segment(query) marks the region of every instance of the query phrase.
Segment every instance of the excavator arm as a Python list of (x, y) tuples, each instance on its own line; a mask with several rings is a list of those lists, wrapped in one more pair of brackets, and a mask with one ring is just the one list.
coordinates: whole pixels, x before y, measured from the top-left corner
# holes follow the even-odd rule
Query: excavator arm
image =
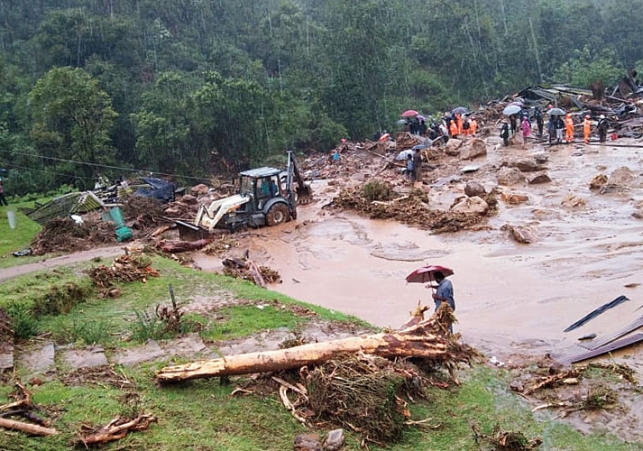
[[(296, 203), (303, 205), (312, 202), (313, 198), (313, 193), (311, 187), (306, 183), (301, 175), (292, 151), (288, 151), (288, 169), (287, 188), (288, 192), (296, 194)], [(295, 191), (293, 191), (293, 183), (296, 183)]]

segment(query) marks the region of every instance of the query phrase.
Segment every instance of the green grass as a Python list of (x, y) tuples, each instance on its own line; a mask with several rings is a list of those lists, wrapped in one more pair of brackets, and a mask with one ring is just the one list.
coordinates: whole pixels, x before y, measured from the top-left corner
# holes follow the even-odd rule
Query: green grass
[[(19, 251), (28, 247), (34, 237), (41, 229), (40, 225), (32, 221), (17, 209), (24, 204), (11, 204), (7, 206), (0, 207), (0, 268), (8, 267), (40, 260), (42, 260), (42, 257), (13, 257), (12, 252)], [(10, 229), (7, 213), (8, 211), (13, 211), (16, 219), (16, 229)]]
[[(187, 362), (186, 358), (175, 358), (168, 362), (154, 362), (135, 367), (114, 367), (132, 383), (122, 390), (105, 383), (66, 387), (59, 379), (31, 388), (33, 399), (60, 432), (59, 436), (44, 438), (29, 437), (21, 433), (0, 431), (0, 450), (64, 451), (71, 448), (81, 424), (105, 424), (118, 415), (132, 415), (140, 409), (159, 418), (149, 431), (130, 434), (123, 439), (102, 448), (109, 451), (124, 450), (272, 451), (292, 449), (295, 434), (312, 432), (297, 422), (283, 406), (275, 392), (230, 396), (233, 390), (247, 379), (233, 376), (230, 385), (221, 385), (218, 379), (194, 381), (189, 383), (160, 387), (154, 384), (154, 372), (166, 365)], [(145, 283), (119, 284), (124, 296), (116, 299), (99, 299), (95, 291), (67, 314), (47, 315), (35, 319), (39, 332), (46, 332), (61, 345), (71, 342), (82, 344), (97, 342), (112, 350), (137, 344), (123, 339), (136, 323), (136, 312), (153, 313), (156, 304), (170, 305), (168, 285), (172, 284), (179, 304), (184, 304), (198, 296), (215, 299), (241, 298), (242, 303), (217, 309), (216, 315), (190, 313), (191, 319), (204, 325), (201, 335), (207, 340), (220, 340), (248, 336), (264, 330), (286, 327), (294, 331), (310, 318), (295, 313), (294, 306), (307, 308), (325, 319), (349, 320), (353, 318), (301, 303), (282, 295), (261, 289), (247, 282), (185, 269), (171, 260), (155, 257), (152, 264), (162, 275)], [(542, 450), (589, 451), (628, 451), (643, 450), (643, 445), (623, 443), (609, 436), (597, 434), (583, 435), (553, 417), (552, 413), (544, 411), (535, 416), (530, 413), (532, 406), (508, 390), (509, 374), (503, 370), (478, 367), (461, 371), (462, 387), (445, 390), (430, 388), (428, 400), (409, 404), (415, 420), (430, 419), (426, 427), (407, 428), (400, 442), (385, 449), (392, 451), (430, 450), (441, 451), (462, 451), (486, 449), (475, 443), (470, 424), (476, 424), (483, 433), (490, 433), (497, 423), (504, 431), (520, 431), (530, 438), (538, 436), (543, 440)], [(72, 282), (85, 285), (88, 278), (83, 272), (88, 263), (21, 277), (0, 285), (0, 306), (12, 302), (32, 303), (52, 285)], [(347, 437), (346, 451), (360, 450), (360, 435), (345, 430)], [(0, 404), (8, 402), (12, 386), (0, 384)], [(313, 432), (323, 433), (336, 426), (322, 423), (312, 428)], [(125, 393), (137, 393), (138, 404), (126, 403)], [(59, 377), (69, 370), (58, 366)], [(371, 444), (370, 450), (384, 450)]]

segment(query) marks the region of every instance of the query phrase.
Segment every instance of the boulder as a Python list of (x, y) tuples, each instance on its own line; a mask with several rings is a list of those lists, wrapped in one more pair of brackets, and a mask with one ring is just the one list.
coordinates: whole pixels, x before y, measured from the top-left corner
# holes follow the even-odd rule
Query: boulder
[(323, 443), (323, 451), (339, 451), (343, 446), (345, 441), (343, 429), (334, 429), (336, 430), (329, 431)]
[(523, 244), (530, 244), (534, 242), (535, 238), (532, 230), (527, 227), (519, 226), (513, 226), (506, 224), (501, 227), (501, 231), (507, 231), (512, 239), (517, 242)]
[(456, 204), (451, 207), (450, 211), (456, 213), (465, 213), (484, 214), (488, 211), (489, 207), (486, 201), (477, 196), (475, 197), (468, 197), (462, 198), (456, 202)]
[(515, 205), (526, 202), (530, 199), (527, 195), (523, 195), (514, 193), (502, 193), (501, 196), (502, 201), (508, 204)]
[(469, 144), (461, 150), (460, 155), (461, 159), (465, 160), (469, 160), (487, 155), (487, 147), (484, 141), (480, 139), (474, 138)]
[(533, 177), (528, 180), (529, 184), (538, 184), (549, 183), (552, 181), (550, 177), (546, 174), (542, 173)]
[(209, 190), (208, 186), (204, 184), (199, 184), (197, 185), (192, 187), (190, 191), (195, 196), (207, 194)]
[(509, 167), (517, 168), (522, 172), (534, 172), (538, 171), (542, 169), (535, 159), (531, 158), (521, 158), (517, 159), (514, 159), (507, 162), (506, 165)]
[(295, 437), (293, 451), (322, 451), (322, 447), (318, 434), (300, 434)]
[(502, 167), (498, 173), (497, 178), (499, 184), (502, 185), (508, 186), (520, 184), (525, 182), (525, 177), (520, 170), (514, 167)]
[(454, 156), (459, 156), (460, 154), (460, 150), (463, 144), (463, 141), (455, 138), (451, 138), (447, 143), (445, 147), (445, 152), (447, 155)]
[(560, 204), (564, 207), (571, 208), (576, 208), (581, 207), (586, 205), (586, 201), (582, 198), (573, 194), (572, 192), (569, 192)]
[(589, 186), (590, 190), (597, 190), (601, 188), (607, 184), (608, 179), (606, 175), (602, 174), (597, 174), (591, 181)]
[(608, 185), (616, 185), (623, 186), (629, 184), (633, 180), (635, 176), (629, 168), (625, 167), (620, 167), (612, 172), (607, 182)]
[(472, 181), (467, 183), (464, 190), (465, 194), (469, 197), (480, 197), (485, 194), (486, 194), (486, 191), (483, 185), (478, 182)]
[(542, 165), (546, 163), (548, 161), (549, 157), (547, 154), (542, 153), (540, 154), (533, 155), (536, 162), (540, 165)]

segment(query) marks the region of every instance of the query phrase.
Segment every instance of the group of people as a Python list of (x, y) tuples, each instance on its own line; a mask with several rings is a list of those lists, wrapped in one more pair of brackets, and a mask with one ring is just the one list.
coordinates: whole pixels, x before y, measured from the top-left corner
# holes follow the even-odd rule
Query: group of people
[(461, 135), (468, 136), (475, 136), (478, 128), (478, 123), (476, 117), (473, 115), (464, 117), (460, 112), (449, 114), (445, 113), (443, 120), (445, 127), (449, 132), (449, 135), (452, 139)]
[[(549, 143), (574, 143), (575, 125), (571, 112), (564, 115), (556, 115), (550, 114), (549, 120), (547, 124), (547, 129), (549, 136)], [(509, 116), (509, 120), (503, 120), (501, 127), (500, 136), (503, 140), (504, 147), (509, 145), (509, 137), (518, 131), (518, 121), (520, 121), (520, 128), (523, 138), (523, 144), (531, 136), (532, 132), (531, 120), (526, 110), (522, 110), (520, 117), (516, 114)], [(600, 142), (606, 141), (609, 122), (604, 115), (600, 116), (598, 122), (594, 122), (589, 115), (585, 115), (583, 122), (583, 136), (585, 144), (589, 143), (592, 128), (595, 124), (598, 132)], [(543, 133), (543, 117), (540, 108), (536, 107), (534, 112), (534, 116), (538, 129), (539, 136), (542, 137)]]
[(404, 125), (410, 133), (428, 138), (434, 141), (438, 138), (442, 137), (445, 142), (450, 138), (454, 138), (462, 135), (467, 136), (475, 136), (478, 129), (478, 122), (475, 115), (467, 115), (456, 112), (454, 113), (445, 113), (439, 123), (432, 119), (428, 125), (425, 118), (419, 115), (412, 118), (406, 118)]

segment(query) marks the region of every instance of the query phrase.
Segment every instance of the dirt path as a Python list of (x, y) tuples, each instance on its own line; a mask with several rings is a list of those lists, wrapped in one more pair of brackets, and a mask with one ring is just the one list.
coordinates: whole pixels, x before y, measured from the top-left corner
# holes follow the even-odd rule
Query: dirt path
[(113, 246), (93, 249), (86, 251), (51, 258), (38, 262), (26, 264), (0, 269), (0, 282), (22, 275), (63, 265), (71, 264), (90, 260), (96, 257), (105, 257), (105, 258), (117, 256), (123, 254), (123, 246)]

